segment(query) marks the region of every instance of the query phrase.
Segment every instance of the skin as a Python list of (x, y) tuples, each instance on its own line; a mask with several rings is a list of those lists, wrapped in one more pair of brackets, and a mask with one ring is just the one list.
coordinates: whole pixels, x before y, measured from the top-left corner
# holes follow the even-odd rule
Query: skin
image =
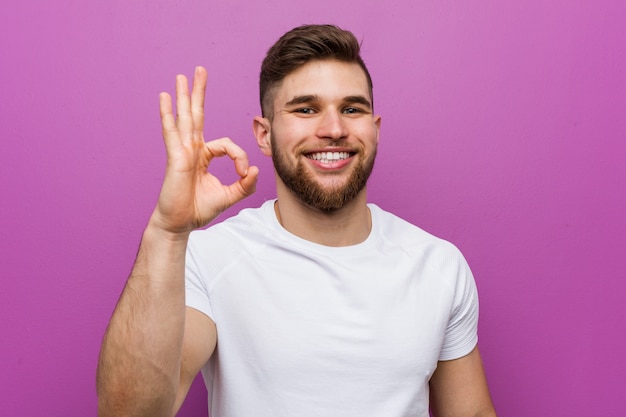
[[(135, 265), (105, 333), (97, 372), (98, 416), (174, 416), (179, 409), (195, 377), (216, 348), (217, 334), (215, 324), (204, 314), (184, 305), (184, 265), (187, 240), (191, 231), (207, 224), (225, 209), (254, 192), (259, 170), (249, 164), (246, 153), (228, 138), (205, 142), (203, 135), (204, 119), (204, 100), (207, 76), (203, 67), (197, 67), (194, 76), (193, 89), (189, 94), (187, 78), (179, 74), (176, 80), (177, 116), (172, 115), (172, 98), (164, 92), (160, 97), (161, 118), (167, 155), (166, 174), (158, 202), (144, 232)], [(253, 128), (259, 147), (265, 155), (279, 158), (286, 172), (299, 172), (307, 183), (330, 195), (335, 194), (353, 182), (355, 172), (373, 163), (379, 139), (380, 116), (374, 115), (364, 73), (358, 65), (327, 61), (313, 61), (285, 77), (276, 95), (273, 121), (259, 116), (254, 119)], [(277, 175), (277, 218), (288, 231), (303, 238), (329, 246), (345, 246), (361, 242), (368, 236), (371, 226), (370, 214), (366, 204), (366, 187), (358, 189), (351, 200), (332, 210), (322, 209), (304, 201)], [(440, 363), (431, 380), (431, 399), (436, 417), (495, 416), (478, 351), (459, 359)], [(215, 157), (230, 157), (240, 178), (234, 184), (224, 185), (207, 170)], [(349, 158), (340, 161), (322, 162), (310, 159), (311, 152), (349, 151)]]
[[(378, 143), (381, 118), (374, 115), (365, 75), (358, 65), (333, 61), (312, 61), (285, 77), (275, 97), (273, 121), (259, 117), (254, 118), (253, 128), (259, 147), (265, 155), (280, 159), (286, 170), (296, 170), (299, 166), (304, 178), (328, 194), (335, 194), (349, 184), (356, 170), (373, 163)], [(367, 237), (371, 223), (369, 211), (366, 205), (366, 188), (361, 188), (350, 201), (331, 211), (323, 210), (304, 201), (286, 185), (282, 178), (277, 173), (276, 182), (278, 201), (277, 214), (283, 226), (292, 233), (308, 240), (329, 246), (343, 246), (359, 243)], [(346, 151), (352, 155), (347, 159), (331, 163), (324, 163), (310, 159), (306, 156), (319, 151), (323, 152)], [(278, 156), (273, 153), (276, 149), (282, 150)]]
[[(135, 264), (106, 331), (102, 346), (97, 373), (98, 411), (100, 416), (172, 416), (176, 414), (193, 380), (203, 364), (208, 360), (216, 345), (216, 331), (214, 323), (205, 315), (184, 305), (184, 270), (185, 252), (190, 232), (214, 219), (221, 211), (254, 192), (259, 169), (249, 166), (247, 154), (227, 137), (205, 143), (203, 135), (204, 115), (204, 99), (207, 76), (205, 69), (200, 67), (195, 70), (193, 89), (189, 94), (187, 78), (179, 74), (176, 80), (177, 118), (172, 113), (172, 98), (164, 92), (160, 96), (160, 111), (167, 156), (166, 174), (157, 204), (144, 232)], [(230, 157), (241, 179), (232, 184), (224, 185), (206, 169), (215, 157)]]

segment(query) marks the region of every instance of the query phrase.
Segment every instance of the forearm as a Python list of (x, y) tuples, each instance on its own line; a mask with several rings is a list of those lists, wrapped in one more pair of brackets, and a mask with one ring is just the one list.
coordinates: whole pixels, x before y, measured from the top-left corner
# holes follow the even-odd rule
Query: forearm
[[(492, 405), (491, 405), (486, 408), (476, 413), (471, 412), (464, 414), (453, 414), (456, 416), (466, 415), (469, 417), (497, 417), (496, 412)], [(444, 414), (437, 412), (437, 410), (431, 407), (431, 417), (439, 417), (448, 415), (449, 414)]]
[(168, 416), (175, 400), (180, 376), (181, 351), (185, 316), (184, 287), (184, 265), (187, 236), (167, 234), (152, 226), (148, 226), (144, 233), (135, 265), (113, 314), (103, 342), (98, 369), (97, 382), (100, 416), (119, 415), (133, 415)]
[(490, 409), (484, 411), (476, 415), (476, 417), (498, 417), (494, 408), (490, 408)]

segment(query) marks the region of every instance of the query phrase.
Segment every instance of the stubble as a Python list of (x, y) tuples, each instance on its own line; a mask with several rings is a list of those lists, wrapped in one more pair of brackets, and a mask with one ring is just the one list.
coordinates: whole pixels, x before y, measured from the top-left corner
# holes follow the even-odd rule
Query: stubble
[(345, 181), (340, 178), (343, 174), (329, 173), (325, 175), (337, 177), (336, 184), (324, 186), (314, 179), (312, 173), (308, 171), (300, 159), (294, 168), (288, 166), (287, 159), (272, 140), (272, 160), (276, 172), (287, 188), (293, 192), (304, 204), (323, 212), (332, 212), (341, 208), (354, 199), (365, 187), (373, 169), (376, 153), (376, 147), (368, 160), (360, 159), (357, 164), (352, 170), (345, 184), (339, 183)]

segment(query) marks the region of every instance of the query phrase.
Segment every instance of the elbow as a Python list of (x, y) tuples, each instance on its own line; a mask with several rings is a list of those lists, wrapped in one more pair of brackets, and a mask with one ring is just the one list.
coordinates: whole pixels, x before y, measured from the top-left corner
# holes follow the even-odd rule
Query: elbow
[(156, 381), (134, 382), (123, 379), (111, 379), (105, 380), (99, 371), (97, 381), (98, 417), (117, 417), (121, 416), (154, 417), (172, 417), (176, 395), (175, 387), (168, 381)]

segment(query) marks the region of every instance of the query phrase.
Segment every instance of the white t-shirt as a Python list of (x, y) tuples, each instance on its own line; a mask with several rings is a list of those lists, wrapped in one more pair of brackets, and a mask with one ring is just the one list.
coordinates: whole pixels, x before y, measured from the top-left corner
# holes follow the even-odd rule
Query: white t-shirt
[(218, 337), (216, 352), (202, 371), (207, 386), (210, 417), (270, 417), (428, 416), (428, 382), (439, 361), (459, 358), (471, 352), (477, 343), (478, 299), (474, 279), (461, 253), (452, 245), (371, 204), (372, 229), (368, 238), (360, 244), (344, 247), (327, 247), (304, 240), (288, 232), (278, 223), (273, 208), (274, 201), (268, 201), (259, 208), (243, 210), (240, 214), (206, 230), (194, 232), (190, 238), (186, 263), (186, 304), (210, 316), (216, 324)]

